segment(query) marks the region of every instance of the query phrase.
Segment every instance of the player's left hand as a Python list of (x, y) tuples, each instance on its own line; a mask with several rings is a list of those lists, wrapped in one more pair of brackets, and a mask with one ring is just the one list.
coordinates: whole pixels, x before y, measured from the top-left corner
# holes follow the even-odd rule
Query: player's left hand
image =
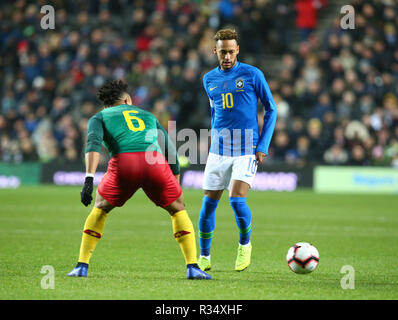
[(266, 154), (262, 152), (256, 152), (256, 159), (258, 164), (261, 164), (266, 156)]
[(91, 202), (93, 198), (92, 199), (93, 185), (93, 177), (86, 177), (85, 180), (84, 185), (81, 192), (81, 202), (87, 207)]

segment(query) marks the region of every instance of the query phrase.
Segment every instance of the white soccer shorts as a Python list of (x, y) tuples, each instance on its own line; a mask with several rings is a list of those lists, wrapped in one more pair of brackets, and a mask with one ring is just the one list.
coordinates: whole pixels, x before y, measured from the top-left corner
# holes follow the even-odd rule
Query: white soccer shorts
[(212, 153), (209, 153), (204, 173), (203, 188), (205, 190), (220, 190), (229, 189), (230, 183), (233, 180), (239, 180), (248, 183), (251, 187), (257, 168), (257, 163), (255, 155), (231, 156), (225, 156)]

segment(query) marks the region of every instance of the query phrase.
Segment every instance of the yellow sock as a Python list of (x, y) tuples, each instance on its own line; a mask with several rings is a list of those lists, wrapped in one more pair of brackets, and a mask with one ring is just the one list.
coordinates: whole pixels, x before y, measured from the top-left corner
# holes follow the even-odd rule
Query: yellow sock
[(79, 259), (78, 262), (82, 262), (88, 264), (92, 254), (98, 242), (102, 235), (105, 225), (105, 221), (107, 214), (106, 212), (102, 210), (97, 208), (93, 208), (86, 220), (83, 231), (82, 239), (81, 243)]
[(171, 216), (172, 222), (173, 233), (176, 240), (180, 247), (185, 259), (186, 264), (192, 264), (197, 263), (196, 249), (195, 234), (193, 226), (191, 221), (186, 210), (183, 210), (178, 212)]

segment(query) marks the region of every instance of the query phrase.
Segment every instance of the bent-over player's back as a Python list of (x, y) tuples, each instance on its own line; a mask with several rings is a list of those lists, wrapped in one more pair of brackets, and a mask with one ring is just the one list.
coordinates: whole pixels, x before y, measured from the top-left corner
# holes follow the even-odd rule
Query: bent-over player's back
[(88, 129), (88, 148), (90, 148), (89, 143), (92, 139), (97, 149), (91, 150), (86, 149), (86, 151), (98, 151), (98, 144), (100, 138), (103, 142), (103, 145), (107, 148), (111, 156), (121, 153), (128, 152), (157, 151), (161, 152), (157, 139), (157, 118), (151, 113), (135, 106), (124, 104), (106, 108), (95, 115), (89, 120)]

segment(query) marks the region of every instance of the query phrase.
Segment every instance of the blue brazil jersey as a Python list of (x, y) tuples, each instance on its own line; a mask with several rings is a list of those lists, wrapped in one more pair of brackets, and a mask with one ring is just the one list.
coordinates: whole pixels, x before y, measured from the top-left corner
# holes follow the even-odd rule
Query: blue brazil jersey
[[(211, 143), (210, 152), (217, 154), (224, 155), (235, 156), (253, 154), (256, 152), (262, 152), (268, 155), (268, 150), (275, 126), (277, 114), (277, 108), (263, 73), (256, 67), (237, 61), (234, 67), (228, 70), (222, 70), (217, 67), (205, 74), (203, 78), (203, 84), (210, 101), (211, 113)], [(265, 107), (264, 123), (261, 135), (259, 135), (259, 131), (257, 114), (258, 98)]]

